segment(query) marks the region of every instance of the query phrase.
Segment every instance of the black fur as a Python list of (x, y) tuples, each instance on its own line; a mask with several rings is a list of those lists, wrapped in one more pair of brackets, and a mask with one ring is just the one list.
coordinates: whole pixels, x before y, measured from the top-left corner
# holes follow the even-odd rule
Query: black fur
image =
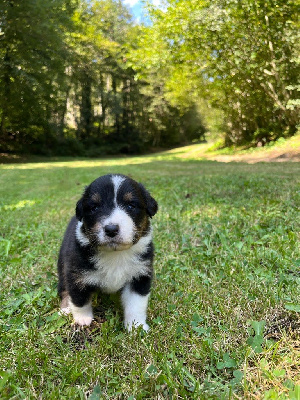
[(140, 276), (142, 277), (134, 278), (133, 279), (131, 283), (131, 288), (136, 292), (141, 295), (146, 295), (150, 292), (151, 284), (151, 278), (153, 277), (147, 276)]
[(144, 187), (142, 184), (139, 184), (140, 189), (141, 188), (146, 204), (146, 206), (147, 212), (151, 219), (155, 214), (156, 214), (158, 210), (158, 206), (156, 201), (154, 200), (150, 194)]

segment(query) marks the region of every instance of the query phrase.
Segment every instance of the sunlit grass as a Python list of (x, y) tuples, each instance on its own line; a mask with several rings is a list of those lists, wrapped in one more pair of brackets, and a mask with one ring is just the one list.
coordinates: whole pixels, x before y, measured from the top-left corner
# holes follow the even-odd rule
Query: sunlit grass
[(238, 156), (255, 154), (261, 156), (265, 154), (267, 156), (270, 151), (276, 149), (279, 151), (288, 150), (300, 152), (300, 133), (288, 139), (281, 138), (277, 142), (273, 142), (264, 147), (254, 148), (219, 148), (220, 143), (206, 143), (194, 144), (173, 149), (149, 155), (130, 157), (120, 157), (105, 159), (90, 159), (70, 160), (62, 161), (59, 157), (41, 162), (32, 162), (16, 164), (5, 164), (1, 165), (1, 169), (39, 169), (66, 168), (80, 168), (103, 167), (113, 167), (151, 163), (157, 161), (171, 162), (175, 160), (179, 161), (200, 160), (213, 159), (219, 156), (226, 155), (233, 155)]
[[(300, 165), (295, 163), (246, 164), (174, 159), (174, 152), (150, 156), (96, 160), (54, 161), (1, 166), (0, 183), (0, 268), (1, 290), (0, 307), (0, 330), (2, 345), (0, 352), (0, 398), (84, 399), (93, 394), (94, 398), (117, 399), (200, 399), (257, 398), (284, 399), (298, 390), (298, 375), (292, 372), (298, 358), (295, 337), (300, 325), (298, 308), (300, 303), (299, 286), (299, 212), (300, 196), (299, 187)], [(144, 183), (159, 203), (159, 212), (153, 219), (156, 254), (155, 262), (156, 276), (149, 308), (150, 331), (146, 336), (141, 330), (129, 335), (123, 330), (121, 309), (117, 297), (103, 298), (96, 310), (97, 320), (91, 328), (78, 331), (71, 327), (72, 320), (58, 315), (56, 260), (65, 227), (85, 186), (100, 175), (111, 172), (128, 174)], [(289, 380), (287, 387), (283, 378), (265, 373), (266, 364), (271, 371), (284, 370)], [(263, 332), (253, 331), (252, 325), (264, 328)], [(292, 362), (289, 368), (287, 359), (289, 351)]]

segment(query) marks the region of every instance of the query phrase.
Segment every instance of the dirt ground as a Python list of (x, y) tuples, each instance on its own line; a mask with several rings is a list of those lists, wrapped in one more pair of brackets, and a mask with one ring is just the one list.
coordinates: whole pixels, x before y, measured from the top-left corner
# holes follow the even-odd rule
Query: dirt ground
[(239, 162), (245, 162), (250, 164), (260, 162), (287, 162), (285, 161), (300, 162), (300, 149), (287, 150), (279, 149), (274, 149), (266, 152), (260, 153), (261, 152), (255, 153), (242, 154), (230, 155), (216, 155), (207, 158), (213, 160), (224, 162), (230, 162), (234, 161)]

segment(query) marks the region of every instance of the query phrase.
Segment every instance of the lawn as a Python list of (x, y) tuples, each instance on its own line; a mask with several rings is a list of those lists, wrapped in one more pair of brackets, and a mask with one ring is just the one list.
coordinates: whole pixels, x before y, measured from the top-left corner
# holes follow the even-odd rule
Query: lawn
[[(0, 306), (1, 341), (0, 360), (0, 399), (224, 399), (300, 399), (300, 309), (299, 274), (300, 256), (299, 245), (300, 163), (224, 163), (175, 157), (171, 152), (154, 156), (92, 160), (78, 160), (0, 165), (0, 220), (1, 291)], [(129, 334), (122, 327), (122, 314), (118, 296), (104, 297), (95, 302), (96, 318), (90, 328), (78, 329), (72, 325), (72, 318), (58, 315), (56, 263), (58, 251), (66, 225), (85, 186), (99, 176), (110, 172), (127, 174), (144, 183), (159, 204), (159, 212), (153, 219), (156, 253), (155, 264), (156, 276), (148, 312), (150, 331), (146, 334), (140, 328)]]

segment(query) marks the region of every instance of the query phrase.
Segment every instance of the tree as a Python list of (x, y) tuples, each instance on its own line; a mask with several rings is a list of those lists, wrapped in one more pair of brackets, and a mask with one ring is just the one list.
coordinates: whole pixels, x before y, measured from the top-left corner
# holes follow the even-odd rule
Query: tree
[(137, 73), (138, 64), (132, 56), (139, 45), (139, 37), (142, 28), (133, 24), (129, 12), (120, 0), (53, 0), (46, 2), (39, 0), (30, 0), (23, 2), (4, 0), (0, 5), (0, 127), (1, 135), (0, 144), (3, 151), (28, 151), (47, 154), (67, 154), (100, 155), (104, 153), (139, 152), (153, 146), (169, 146), (186, 142), (203, 135), (204, 129), (192, 101), (173, 101), (167, 89), (166, 72), (158, 71), (155, 65), (149, 69), (142, 80)]
[(186, 70), (185, 65), (177, 66), (175, 59), (173, 64), (169, 62), (172, 59), (171, 50), (163, 34), (163, 20), (161, 25), (157, 25), (140, 27), (139, 32), (129, 50), (127, 63), (135, 70), (135, 75), (137, 80), (141, 86), (141, 91), (147, 99), (147, 117), (150, 123), (152, 140), (152, 144), (156, 146), (163, 144), (170, 146), (177, 144), (188, 143), (192, 140), (196, 140), (203, 139), (206, 130), (201, 116), (197, 107), (198, 100), (196, 96), (192, 80), (190, 78), (190, 68), (185, 75)]
[(12, 148), (30, 145), (39, 136), (43, 135), (47, 141), (47, 135), (51, 134), (54, 123), (54, 118), (58, 116), (61, 107), (60, 100), (60, 93), (64, 84), (64, 75), (68, 57), (68, 51), (64, 39), (67, 27), (71, 25), (71, 17), (74, 4), (71, 0), (54, 0), (48, 3), (41, 0), (29, 0), (25, 2), (19, 2), (11, 0), (3, 0), (0, 5), (0, 90), (0, 126), (1, 142), (10, 143)]
[[(295, 52), (299, 39), (297, 22), (298, 8), (293, 0), (276, 0), (269, 2), (258, 0), (222, 0), (214, 1), (182, 0), (168, 0), (166, 10), (150, 10), (153, 23), (152, 31), (156, 31), (160, 42), (167, 48), (170, 77), (168, 79), (171, 97), (175, 92), (177, 97), (187, 89), (185, 85), (174, 86), (175, 76), (189, 76), (195, 93), (210, 100), (211, 104), (223, 110), (225, 118), (228, 143), (233, 142), (238, 143), (251, 141), (264, 143), (285, 134), (293, 134), (296, 130), (298, 115), (295, 105), (295, 84), (299, 75), (299, 65), (296, 61)], [(153, 46), (152, 54), (155, 60), (161, 47)], [(151, 43), (151, 39), (146, 35), (144, 41)]]

